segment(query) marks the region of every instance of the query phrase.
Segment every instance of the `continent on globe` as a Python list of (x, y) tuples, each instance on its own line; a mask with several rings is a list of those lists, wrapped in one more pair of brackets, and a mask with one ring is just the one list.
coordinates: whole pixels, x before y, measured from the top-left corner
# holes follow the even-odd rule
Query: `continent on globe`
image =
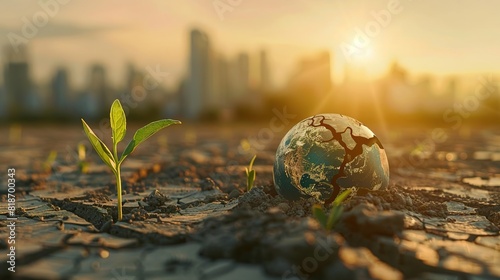
[(290, 129), (284, 137), (278, 147), (273, 170), (273, 176), (275, 187), (278, 193), (287, 199), (296, 200), (301, 198), (312, 197), (326, 204), (330, 204), (342, 190), (350, 188), (363, 188), (374, 190), (387, 188), (389, 181), (389, 169), (388, 162), (384, 148), (374, 133), (360, 122), (350, 117), (337, 114), (319, 114), (303, 120)]

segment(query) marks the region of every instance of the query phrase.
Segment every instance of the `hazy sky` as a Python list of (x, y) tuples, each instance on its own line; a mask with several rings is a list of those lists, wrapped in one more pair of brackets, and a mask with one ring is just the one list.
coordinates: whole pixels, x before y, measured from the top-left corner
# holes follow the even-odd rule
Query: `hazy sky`
[[(199, 27), (208, 33), (214, 48), (230, 58), (243, 50), (255, 56), (262, 47), (268, 50), (274, 81), (281, 82), (293, 70), (300, 56), (311, 55), (322, 48), (333, 52), (334, 74), (336, 80), (341, 78), (346, 58), (341, 46), (350, 46), (370, 55), (355, 60), (376, 77), (386, 71), (388, 63), (396, 59), (413, 73), (435, 73), (439, 74), (489, 72), (497, 73), (500, 66), (500, 1), (494, 0), (471, 1), (459, 0), (412, 0), (391, 1), (385, 0), (317, 0), (146, 0), (142, 1), (122, 0), (103, 1), (91, 0), (66, 0), (67, 4), (58, 4), (54, 12), (47, 16), (49, 23), (43, 24), (45, 10), (39, 3), (59, 3), (54, 0), (13, 0), (0, 2), (0, 45), (9, 44), (9, 33), (25, 37), (21, 29), (26, 26), (25, 20), (33, 22), (33, 16), (41, 23), (32, 39), (27, 37), (32, 67), (32, 76), (38, 81), (49, 79), (58, 65), (67, 65), (71, 73), (71, 80), (79, 85), (84, 84), (90, 64), (101, 61), (107, 68), (111, 79), (115, 84), (124, 79), (126, 62), (131, 61), (140, 68), (159, 64), (161, 69), (170, 73), (169, 84), (174, 83), (185, 74), (188, 50), (188, 33), (190, 28)], [(229, 5), (237, 4), (220, 16), (214, 5)], [(374, 13), (390, 15), (378, 24), (375, 20)], [(361, 31), (369, 40), (356, 43), (355, 38)]]

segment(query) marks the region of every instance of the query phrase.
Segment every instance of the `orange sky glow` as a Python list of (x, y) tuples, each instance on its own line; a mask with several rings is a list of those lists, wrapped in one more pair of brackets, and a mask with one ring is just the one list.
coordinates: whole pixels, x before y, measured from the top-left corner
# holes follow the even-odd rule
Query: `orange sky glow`
[[(397, 60), (413, 74), (431, 73), (439, 75), (489, 73), (498, 73), (500, 62), (500, 38), (498, 31), (500, 19), (496, 14), (500, 7), (500, 2), (492, 0), (476, 1), (430, 1), (392, 0), (351, 1), (259, 0), (197, 0), (175, 1), (150, 0), (144, 1), (119, 1), (47, 0), (43, 1), (0, 1), (0, 46), (10, 45), (15, 35), (26, 39), (30, 55), (32, 76), (37, 82), (49, 80), (57, 66), (64, 65), (71, 71), (72, 82), (80, 86), (84, 84), (89, 65), (96, 62), (102, 63), (107, 67), (111, 81), (118, 85), (124, 77), (126, 63), (131, 62), (140, 67), (159, 65), (171, 74), (166, 86), (173, 86), (185, 75), (188, 51), (188, 33), (191, 28), (198, 27), (206, 31), (215, 50), (230, 58), (243, 51), (256, 56), (261, 48), (268, 51), (274, 83), (283, 84), (301, 57), (311, 55), (321, 50), (329, 50), (332, 54), (332, 77), (335, 82), (341, 81), (346, 63), (354, 64), (365, 70), (368, 76), (376, 78), (384, 74), (392, 61)], [(31, 39), (23, 34), (23, 27), (37, 19), (39, 23)], [(43, 12), (48, 20), (44, 23)], [(0, 63), (5, 59), (1, 54)]]

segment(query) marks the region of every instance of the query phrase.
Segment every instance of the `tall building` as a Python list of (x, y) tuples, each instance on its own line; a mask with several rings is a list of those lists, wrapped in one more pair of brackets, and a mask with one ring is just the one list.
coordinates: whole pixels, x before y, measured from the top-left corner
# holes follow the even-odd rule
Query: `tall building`
[(261, 90), (269, 90), (271, 86), (271, 80), (267, 54), (265, 50), (261, 50), (259, 54), (259, 76), (260, 74), (259, 81)]
[(200, 118), (203, 111), (205, 102), (210, 93), (211, 85), (212, 80), (210, 76), (211, 62), (210, 55), (211, 57), (210, 43), (207, 35), (203, 32), (197, 29), (193, 29), (190, 34), (190, 46), (189, 69), (189, 74), (186, 86), (186, 90), (182, 99), (185, 117), (192, 120)]
[(126, 71), (126, 87), (125, 91), (130, 95), (132, 94), (132, 90), (137, 87), (145, 87), (144, 83), (144, 79), (145, 75), (142, 71), (136, 69), (136, 68), (132, 63), (128, 63)]
[(4, 79), (7, 97), (9, 104), (9, 116), (12, 118), (18, 118), (25, 117), (30, 114), (28, 107), (29, 102), (30, 104), (31, 86), (31, 82), (29, 78), (29, 73), (28, 56), (26, 47), (22, 47), (17, 51), (9, 47), (7, 47), (5, 51), (5, 58), (6, 62), (4, 72)]
[(289, 80), (286, 90), (288, 93), (286, 103), (290, 111), (295, 112), (300, 116), (306, 116), (315, 114), (320, 112), (319, 109), (325, 109), (318, 106), (326, 106), (331, 90), (332, 85), (331, 78), (331, 69), (330, 52), (324, 51), (302, 60), (299, 64)]
[[(190, 46), (188, 74), (184, 83), (180, 90), (180, 106), (184, 118), (194, 120), (199, 119), (202, 114), (213, 117), (222, 117), (232, 115), (236, 109), (250, 109), (261, 106), (260, 98), (254, 94), (269, 87), (269, 71), (266, 52), (262, 51), (257, 59), (251, 61), (248, 53), (242, 52), (232, 59), (228, 59), (214, 50), (207, 34), (200, 30), (194, 28), (190, 33)], [(250, 63), (258, 60), (258, 67), (250, 68), (255, 65)], [(256, 68), (257, 71), (250, 72)]]
[(239, 53), (233, 60), (228, 63), (227, 68), (228, 90), (228, 97), (227, 102), (230, 106), (234, 107), (236, 105), (244, 103), (248, 101), (247, 94), (249, 93), (250, 77), (250, 61), (248, 53)]
[(100, 106), (98, 101), (95, 95), (91, 92), (85, 90), (81, 91), (77, 94), (76, 104), (79, 106), (75, 110), (79, 116), (87, 120), (97, 120), (104, 115), (102, 112), (103, 106)]
[(89, 85), (88, 91), (95, 98), (91, 98), (98, 102), (95, 107), (99, 111), (103, 111), (110, 107), (112, 102), (113, 98), (110, 94), (109, 89), (107, 83), (106, 70), (104, 66), (100, 64), (95, 64), (91, 66), (90, 72)]
[(250, 74), (250, 62), (249, 55), (246, 53), (240, 53), (237, 58), (237, 71), (238, 77), (237, 79), (238, 83), (237, 92), (235, 92), (238, 98), (245, 98), (248, 93), (249, 88)]
[(63, 68), (59, 68), (56, 72), (52, 80), (52, 106), (53, 114), (57, 116), (63, 116), (70, 112), (71, 109), (69, 105), (69, 93), (68, 75), (67, 70)]
[(213, 111), (214, 110), (218, 110), (229, 105), (230, 101), (229, 86), (228, 68), (228, 64), (225, 58), (221, 54), (217, 54), (213, 53), (212, 57), (211, 70), (211, 77), (212, 81), (207, 102), (208, 109)]
[(145, 85), (145, 75), (142, 71), (137, 69), (133, 64), (129, 63), (126, 68), (126, 86), (122, 93), (118, 98), (123, 101), (129, 100), (130, 104), (127, 104), (127, 107), (131, 107), (132, 110), (127, 114), (134, 117), (142, 117), (152, 112), (154, 107), (162, 103), (162, 101), (154, 101), (154, 95), (150, 95), (150, 89), (154, 84), (150, 82), (150, 84)]
[(331, 71), (330, 52), (324, 51), (312, 57), (302, 60), (298, 68), (289, 83), (289, 87), (297, 89), (301, 89), (303, 93), (309, 93), (319, 97), (329, 93), (332, 85), (331, 78)]
[(385, 79), (385, 83), (386, 83), (383, 95), (386, 100), (388, 108), (399, 114), (408, 114), (415, 113), (418, 109), (420, 96), (418, 96), (418, 91), (413, 87), (411, 85), (408, 80), (408, 74), (407, 70), (400, 66), (398, 62), (393, 62), (389, 68), (389, 70)]

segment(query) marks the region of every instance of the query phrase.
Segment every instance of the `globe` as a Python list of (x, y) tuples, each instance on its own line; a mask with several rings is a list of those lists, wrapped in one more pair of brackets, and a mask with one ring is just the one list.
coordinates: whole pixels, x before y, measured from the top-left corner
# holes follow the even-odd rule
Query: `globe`
[(303, 198), (313, 197), (318, 201), (327, 204), (331, 204), (340, 192), (347, 189), (359, 190), (360, 187), (372, 190), (384, 189), (388, 187), (389, 179), (389, 167), (385, 150), (379, 140), (372, 131), (357, 120), (350, 117), (338, 114), (320, 114), (302, 120), (290, 129), (280, 143), (277, 149), (273, 171), (273, 177), (275, 188), (280, 195), (289, 200), (297, 200)]

